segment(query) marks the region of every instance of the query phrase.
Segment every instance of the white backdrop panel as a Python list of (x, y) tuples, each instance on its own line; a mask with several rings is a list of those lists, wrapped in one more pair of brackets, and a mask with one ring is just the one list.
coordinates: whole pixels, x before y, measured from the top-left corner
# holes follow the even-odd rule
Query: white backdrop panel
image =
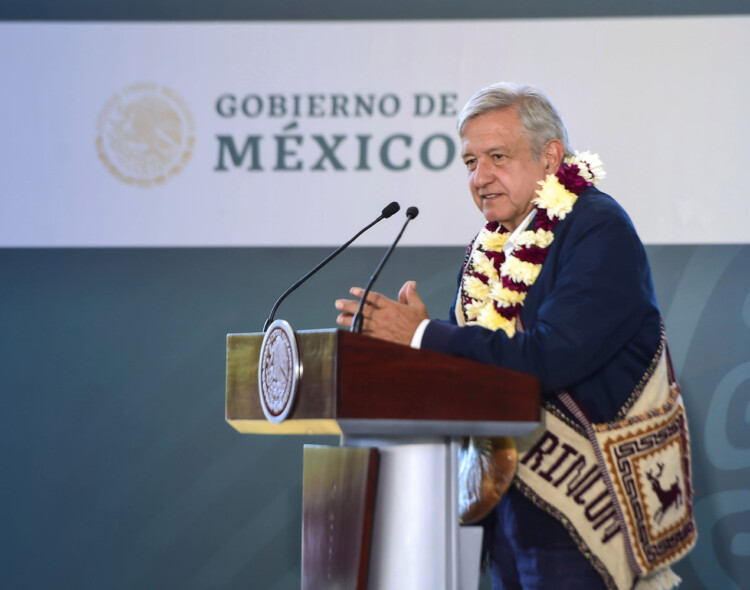
[[(750, 153), (750, 76), (745, 62), (750, 54), (750, 17), (405, 22), (122, 24), (0, 23), (0, 246), (208, 246), (329, 245), (341, 242), (393, 199), (422, 210), (402, 242), (413, 245), (455, 245), (468, 243), (483, 221), (470, 200), (459, 152), (443, 170), (428, 170), (423, 161), (439, 166), (445, 159), (446, 139), (434, 139), (431, 153), (420, 157), (420, 147), (430, 136), (447, 135), (460, 151), (455, 133), (455, 113), (475, 90), (501, 79), (528, 82), (544, 88), (565, 116), (575, 149), (599, 152), (609, 173), (602, 187), (623, 204), (646, 243), (748, 243), (750, 236), (742, 177), (744, 155)], [(178, 96), (168, 113), (180, 115), (171, 122), (144, 106), (136, 123), (149, 126), (110, 145), (109, 153), (124, 153), (139, 166), (153, 149), (162, 160), (189, 150), (187, 162), (163, 183), (142, 187), (127, 184), (101, 162), (95, 142), (127, 117), (127, 105), (139, 83), (152, 84), (139, 94), (151, 99)], [(258, 116), (223, 116), (216, 110), (219, 97), (230, 94), (238, 100), (258, 95), (265, 108)], [(218, 137), (231, 137), (238, 150), (249, 137), (258, 137), (257, 169), (250, 171), (252, 148), (236, 167)], [(450, 96), (445, 115), (416, 116), (414, 95)], [(289, 110), (297, 94), (312, 111), (271, 116), (268, 95), (284, 96)], [(355, 96), (384, 100), (385, 114), (354, 116)], [(360, 244), (388, 244), (397, 230), (391, 221), (362, 237)], [(323, 154), (318, 135), (334, 154), (312, 170)], [(300, 135), (302, 144), (276, 139), (283, 135)], [(192, 134), (195, 148), (176, 145)], [(249, 112), (259, 104), (253, 97), (247, 102)], [(302, 170), (275, 170), (298, 164)]]

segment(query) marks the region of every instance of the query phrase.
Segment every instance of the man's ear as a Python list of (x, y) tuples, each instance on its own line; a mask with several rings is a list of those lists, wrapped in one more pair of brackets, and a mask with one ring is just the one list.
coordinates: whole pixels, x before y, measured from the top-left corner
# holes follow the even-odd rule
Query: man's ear
[(553, 174), (557, 172), (564, 158), (564, 148), (562, 142), (558, 139), (552, 139), (547, 142), (542, 151), (542, 160), (545, 166), (545, 172), (548, 174)]

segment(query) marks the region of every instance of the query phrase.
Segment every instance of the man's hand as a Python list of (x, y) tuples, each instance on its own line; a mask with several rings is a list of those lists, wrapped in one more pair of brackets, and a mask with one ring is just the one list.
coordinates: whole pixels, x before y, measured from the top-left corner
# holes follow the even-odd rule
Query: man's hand
[[(397, 301), (392, 300), (379, 293), (370, 292), (362, 312), (363, 320), (361, 333), (373, 337), (409, 346), (415, 331), (422, 320), (429, 318), (426, 307), (417, 293), (415, 281), (407, 281), (400, 290)], [(336, 320), (339, 325), (350, 327), (354, 316), (359, 306), (359, 301), (340, 299), (335, 302), (336, 309), (341, 312)], [(358, 287), (350, 288), (350, 294), (361, 299), (364, 289)]]

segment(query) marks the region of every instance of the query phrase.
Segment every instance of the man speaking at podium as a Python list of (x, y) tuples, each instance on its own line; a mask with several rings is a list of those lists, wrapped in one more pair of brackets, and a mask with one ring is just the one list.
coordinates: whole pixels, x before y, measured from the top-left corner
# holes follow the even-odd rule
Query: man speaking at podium
[[(539, 89), (502, 82), (476, 92), (460, 113), (457, 125), (472, 198), (487, 222), (467, 251), (449, 321), (431, 321), (412, 280), (405, 283), (395, 301), (376, 293), (369, 294), (363, 312), (362, 334), (398, 343), (434, 350), (533, 375), (541, 379), (546, 431), (527, 441), (519, 441), (519, 466), (511, 487), (485, 520), (493, 589), (565, 589), (626, 588), (656, 582), (668, 589), (680, 581), (667, 566), (688, 551), (696, 539), (689, 499), (689, 462), (686, 474), (675, 446), (655, 449), (635, 467), (652, 478), (660, 464), (658, 485), (670, 486), (676, 475), (682, 503), (662, 501), (661, 521), (653, 508), (645, 510), (648, 525), (683, 529), (680, 550), (652, 563), (639, 559), (639, 542), (626, 534), (622, 513), (609, 479), (596, 468), (594, 429), (648, 413), (652, 406), (662, 408), (681, 407), (678, 388), (669, 370), (664, 335), (645, 251), (627, 214), (612, 198), (595, 188), (604, 173), (597, 155), (573, 153), (564, 123), (549, 99)], [(338, 324), (350, 326), (359, 301), (337, 300)], [(351, 295), (361, 297), (365, 290), (352, 287)], [(686, 435), (681, 453), (689, 455)]]

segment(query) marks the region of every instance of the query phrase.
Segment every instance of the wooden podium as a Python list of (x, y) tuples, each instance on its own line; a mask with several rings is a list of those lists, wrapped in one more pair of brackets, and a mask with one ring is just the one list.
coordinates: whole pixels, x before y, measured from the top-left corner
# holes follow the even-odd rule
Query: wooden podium
[(451, 590), (477, 588), (481, 529), (458, 526), (456, 485), (458, 436), (525, 436), (538, 425), (540, 413), (540, 385), (537, 379), (522, 374), (426, 350), (417, 350), (338, 330), (294, 332), (301, 368), (296, 394), (286, 417), (281, 423), (270, 423), (261, 403), (258, 379), (262, 334), (230, 334), (227, 338), (226, 420), (239, 432), (258, 434), (340, 434), (341, 447), (304, 446), (303, 490), (302, 589), (330, 588), (382, 590), (400, 589)]

